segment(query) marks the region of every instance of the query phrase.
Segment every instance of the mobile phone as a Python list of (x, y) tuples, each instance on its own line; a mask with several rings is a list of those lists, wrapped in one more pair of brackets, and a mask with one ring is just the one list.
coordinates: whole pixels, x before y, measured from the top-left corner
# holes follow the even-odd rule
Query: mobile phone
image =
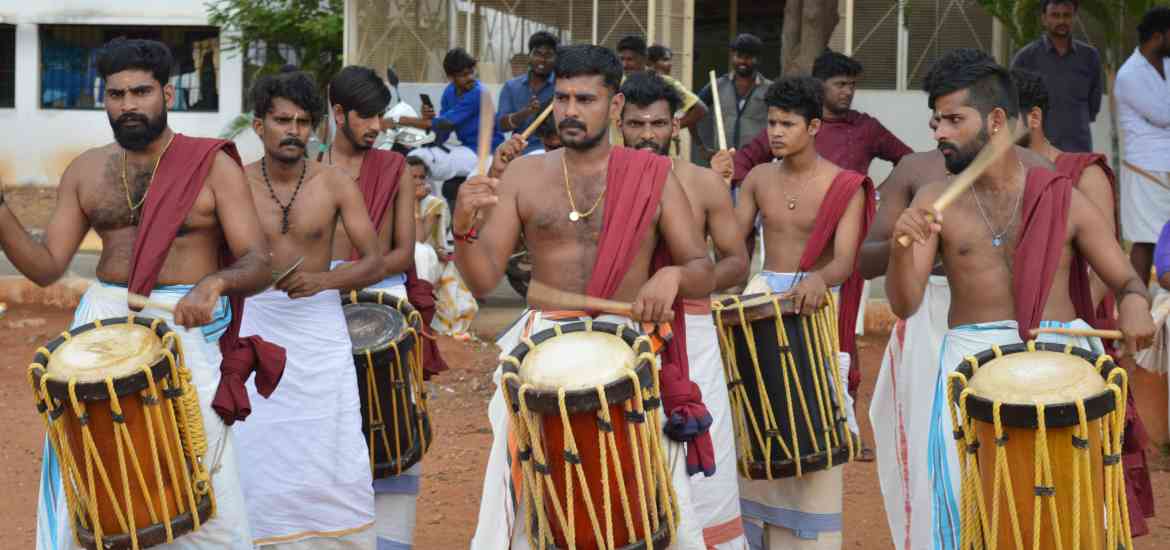
[(420, 96), (422, 105), (429, 107), (433, 109), (433, 104), (431, 100), (429, 95), (425, 93), (421, 93)]

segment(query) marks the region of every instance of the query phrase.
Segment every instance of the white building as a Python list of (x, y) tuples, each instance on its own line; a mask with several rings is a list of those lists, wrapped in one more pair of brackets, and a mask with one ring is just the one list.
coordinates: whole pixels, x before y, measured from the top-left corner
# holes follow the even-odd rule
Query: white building
[[(112, 141), (112, 134), (106, 113), (100, 104), (102, 87), (94, 66), (96, 47), (117, 36), (158, 39), (172, 47), (178, 67), (172, 81), (176, 88), (176, 103), (167, 120), (175, 131), (200, 136), (216, 136), (242, 109), (242, 61), (239, 55), (220, 51), (220, 30), (208, 25), (203, 0), (126, 0), (118, 2), (95, 0), (0, 0), (0, 180), (8, 185), (31, 184), (55, 185), (67, 164), (83, 150)], [(240, 148), (246, 160), (259, 156), (259, 142), (248, 136)]]

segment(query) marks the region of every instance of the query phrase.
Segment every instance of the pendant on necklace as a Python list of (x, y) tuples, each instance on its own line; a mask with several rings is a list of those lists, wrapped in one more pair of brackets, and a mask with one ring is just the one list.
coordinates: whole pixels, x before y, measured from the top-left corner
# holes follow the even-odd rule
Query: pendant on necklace
[(992, 241), (993, 247), (997, 248), (1001, 246), (1003, 242), (1001, 237), (993, 237)]
[(796, 206), (796, 201), (794, 200), (789, 200), (787, 203), (787, 208), (790, 210), (794, 210)]
[(570, 221), (575, 222), (580, 221), (581, 217), (580, 213), (575, 210), (571, 210), (568, 216), (568, 217)]

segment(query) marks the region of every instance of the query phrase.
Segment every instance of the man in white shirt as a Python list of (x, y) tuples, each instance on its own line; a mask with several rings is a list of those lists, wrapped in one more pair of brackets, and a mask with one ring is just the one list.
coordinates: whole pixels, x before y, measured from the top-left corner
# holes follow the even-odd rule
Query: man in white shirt
[(1131, 262), (1138, 274), (1148, 277), (1151, 269), (1154, 245), (1158, 238), (1161, 227), (1170, 217), (1170, 84), (1167, 79), (1170, 65), (1170, 7), (1162, 6), (1149, 9), (1138, 26), (1139, 46), (1117, 72), (1115, 91), (1124, 148), (1121, 176), (1120, 218), (1123, 238), (1132, 242)]

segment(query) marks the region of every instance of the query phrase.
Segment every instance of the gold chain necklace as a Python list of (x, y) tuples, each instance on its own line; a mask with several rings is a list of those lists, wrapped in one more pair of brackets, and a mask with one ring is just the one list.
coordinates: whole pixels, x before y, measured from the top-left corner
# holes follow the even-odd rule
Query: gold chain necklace
[[(781, 186), (781, 191), (785, 196), (787, 209), (791, 210), (795, 209), (804, 189), (805, 185), (801, 185), (795, 194), (790, 194)], [(814, 174), (819, 163), (820, 158), (819, 153), (814, 161), (814, 166), (813, 170)]]
[(570, 186), (570, 180), (566, 160), (562, 154), (562, 165), (566, 190), (570, 207), (571, 209), (568, 217), (570, 221), (575, 222), (588, 218), (596, 209), (601, 203), (604, 197), (605, 193), (604, 189), (589, 210), (585, 212), (578, 211), (574, 201)]
[(134, 226), (136, 222), (136, 212), (144, 203), (148, 195), (152, 183), (162, 158), (175, 138), (175, 134), (173, 134), (157, 158), (145, 191), (142, 198), (136, 203), (133, 202), (127, 179), (127, 151), (123, 152), (121, 179), (125, 193), (129, 210), (129, 223)]

